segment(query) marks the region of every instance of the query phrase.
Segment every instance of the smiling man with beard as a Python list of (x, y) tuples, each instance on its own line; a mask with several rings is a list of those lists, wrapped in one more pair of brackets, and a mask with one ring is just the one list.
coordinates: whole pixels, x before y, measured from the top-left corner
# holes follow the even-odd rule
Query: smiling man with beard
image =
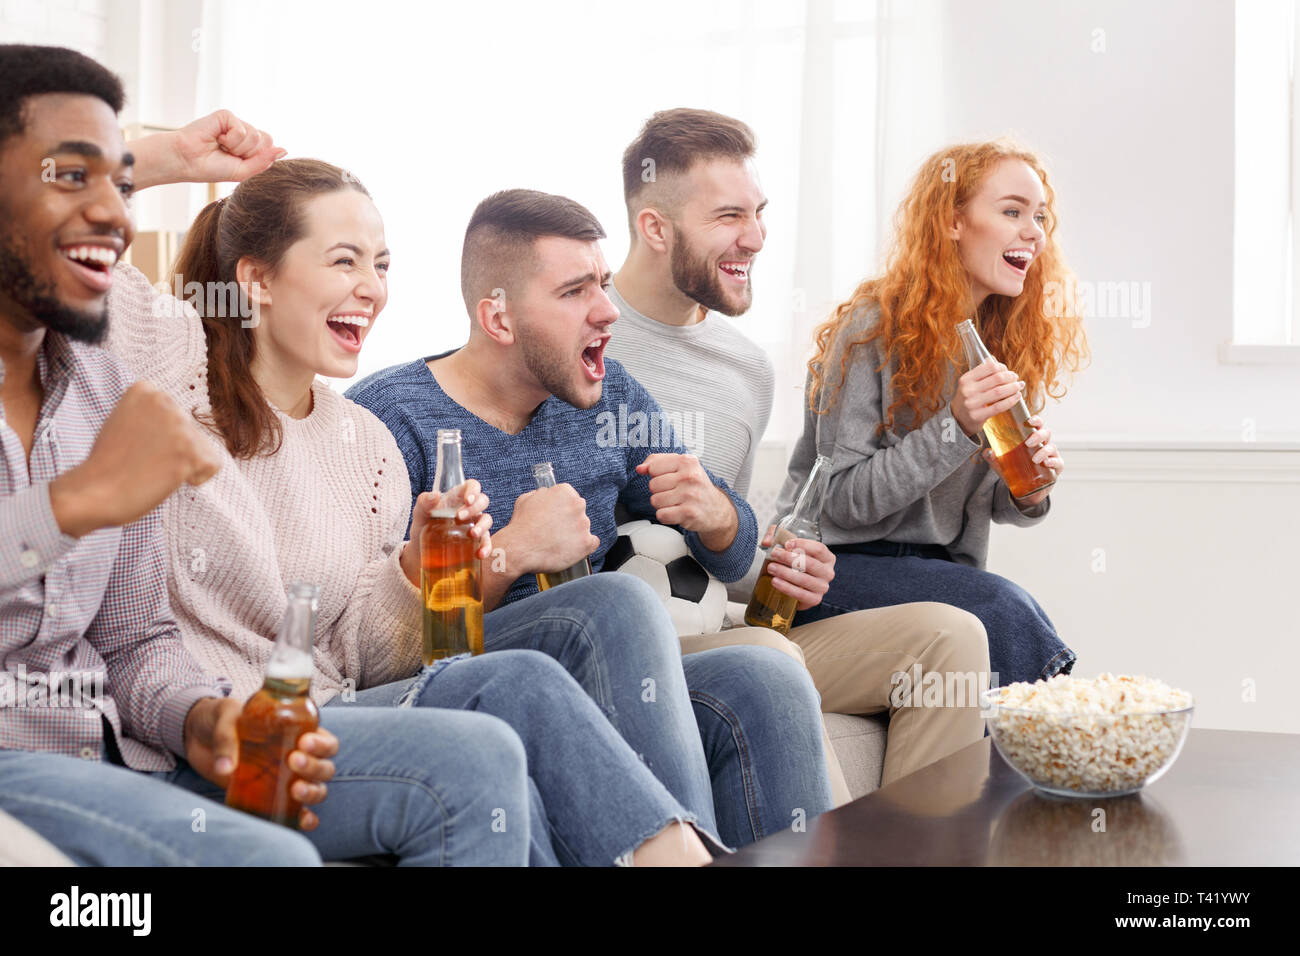
[[(212, 776), (234, 750), (233, 723), (239, 708), (185, 650), (168, 605), (161, 524), (154, 507), (179, 487), (206, 482), (219, 467), (207, 441), (171, 400), (150, 385), (135, 382), (122, 364), (92, 344), (104, 338), (112, 268), (135, 232), (128, 203), (136, 170), (116, 122), (124, 95), (117, 77), (82, 55), (64, 49), (0, 44), (0, 669), (0, 806), (82, 864), (319, 863), (319, 855), (301, 835), (242, 814), (158, 779), (183, 761)], [(105, 693), (74, 707), (23, 706), (57, 671), (100, 682)], [(328, 734), (308, 739), (307, 803), (323, 800), (337, 742)], [(191, 827), (197, 807), (206, 813), (207, 836), (197, 840)]]
[[(729, 319), (743, 315), (753, 303), (752, 272), (768, 232), (762, 217), (768, 202), (757, 177), (754, 133), (742, 121), (704, 109), (672, 109), (653, 114), (623, 155), (623, 181), (631, 239), (630, 251), (607, 293), (620, 312), (619, 331), (608, 349), (674, 419), (693, 422), (697, 453), (708, 468), (742, 494), (748, 493), (755, 455), (769, 419), (774, 389), (772, 361)], [(900, 707), (893, 691), (900, 675), (919, 665), (923, 672), (989, 675), (985, 629), (973, 615), (941, 603), (920, 602), (851, 613), (793, 627), (787, 640), (774, 631), (750, 627), (681, 638), (684, 653), (725, 643), (760, 638), (807, 664), (827, 713), (891, 715), (881, 783), (888, 783), (981, 738), (982, 722), (973, 696), (968, 706)], [(835, 554), (819, 540), (793, 539), (771, 552), (774, 588), (797, 599), (800, 611), (819, 605), (835, 575)], [(827, 736), (828, 769), (837, 806), (853, 796)], [(731, 590), (732, 600), (747, 601), (764, 554), (759, 550), (749, 574)], [(770, 528), (761, 545), (771, 545)]]

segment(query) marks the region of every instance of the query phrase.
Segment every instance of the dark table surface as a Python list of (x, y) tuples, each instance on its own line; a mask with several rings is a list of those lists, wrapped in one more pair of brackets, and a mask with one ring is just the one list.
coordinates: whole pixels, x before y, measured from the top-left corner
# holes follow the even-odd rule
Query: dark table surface
[(1181, 755), (1166, 774), (1139, 794), (1110, 799), (1058, 798), (1035, 792), (1003, 759), (987, 738), (845, 806), (808, 822), (806, 832), (782, 831), (713, 864), (739, 866), (1055, 865), (1071, 866), (1250, 865), (1300, 865), (1300, 735), (1192, 729)]

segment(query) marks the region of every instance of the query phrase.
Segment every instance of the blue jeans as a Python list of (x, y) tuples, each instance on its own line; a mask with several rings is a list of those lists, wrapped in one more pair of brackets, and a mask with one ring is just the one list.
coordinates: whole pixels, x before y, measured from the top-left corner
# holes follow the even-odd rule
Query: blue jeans
[(794, 626), (853, 611), (921, 601), (942, 602), (970, 612), (982, 621), (988, 636), (991, 671), (1002, 686), (1017, 681), (1035, 681), (1059, 673), (1069, 673), (1077, 657), (1062, 641), (1045, 612), (1026, 591), (1007, 578), (941, 557), (936, 546), (920, 546), (880, 541), (861, 545), (832, 546), (837, 558), (834, 578), (820, 605), (795, 615)]
[[(350, 703), (336, 696), (322, 712), (327, 720), (374, 708), (396, 719), (432, 707), (491, 714), (505, 721), (521, 740), (526, 760), (533, 814), (531, 859), (534, 865), (609, 865), (675, 821), (698, 823), (639, 760), (584, 692), (554, 660), (538, 652), (519, 650), (440, 662), (414, 678), (360, 691)], [(721, 852), (716, 836), (707, 832), (705, 842)]]
[(829, 809), (832, 803), (823, 748), (819, 699), (808, 673), (794, 659), (771, 648), (747, 646), (724, 647), (684, 656), (670, 618), (651, 587), (632, 575), (598, 574), (561, 585), (490, 612), (485, 618), (485, 649), (489, 659), (504, 649), (533, 649), (554, 658), (572, 675), (649, 769), (702, 827), (733, 847), (744, 845)]
[[(452, 710), (417, 709), (397, 711), (381, 707), (326, 707), (321, 709), (321, 724), (339, 739), (339, 752), (333, 760), (336, 769), (325, 800), (312, 808), (321, 823), (305, 836), (321, 858), (333, 861), (380, 855), (393, 855), (402, 866), (524, 866), (533, 850), (532, 810), (524, 749), (517, 735), (504, 721), (485, 714)], [(197, 796), (220, 803), (225, 793), (182, 761), (175, 770), (148, 775), (169, 784), (193, 806)]]
[(225, 807), (145, 774), (103, 762), (40, 752), (0, 750), (0, 808), (30, 827), (79, 865), (147, 866), (320, 865), (320, 855), (302, 834)]

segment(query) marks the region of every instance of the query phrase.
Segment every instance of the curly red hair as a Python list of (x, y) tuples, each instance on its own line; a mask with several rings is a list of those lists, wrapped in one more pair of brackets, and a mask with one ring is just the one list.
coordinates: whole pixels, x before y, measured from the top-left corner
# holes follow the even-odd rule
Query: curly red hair
[[(893, 429), (898, 411), (907, 408), (916, 427), (942, 407), (950, 364), (962, 365), (962, 351), (956, 328), (959, 321), (972, 315), (990, 352), (1026, 381), (1025, 398), (1033, 412), (1041, 411), (1047, 395), (1060, 399), (1066, 391), (1062, 373), (1077, 371), (1089, 354), (1080, 318), (1051, 307), (1047, 293), (1071, 280), (1054, 236), (1057, 226), (1053, 190), (1040, 160), (1031, 152), (1005, 140), (954, 146), (934, 153), (922, 166), (896, 214), (894, 240), (883, 276), (864, 280), (815, 332), (816, 353), (808, 364), (811, 380), (809, 407), (823, 413), (835, 402), (853, 349), (879, 338), (883, 354), (898, 359), (892, 383), (893, 398), (880, 430)], [(1041, 179), (1047, 203), (1046, 237), (1042, 251), (1030, 265), (1021, 295), (1012, 297), (990, 293), (975, 311), (968, 277), (949, 227), (997, 164), (1008, 158), (1025, 161)], [(868, 335), (839, 345), (839, 332), (864, 306), (879, 306), (879, 320)], [(827, 366), (836, 350), (840, 352), (839, 380), (825, 397)]]

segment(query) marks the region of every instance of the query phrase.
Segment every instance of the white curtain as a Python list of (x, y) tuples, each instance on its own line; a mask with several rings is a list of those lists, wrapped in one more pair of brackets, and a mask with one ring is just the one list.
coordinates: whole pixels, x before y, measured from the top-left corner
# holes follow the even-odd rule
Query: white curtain
[(612, 269), (621, 265), (628, 243), (621, 192), (620, 154), (647, 116), (659, 109), (688, 105), (718, 110), (751, 123), (759, 139), (758, 167), (767, 196), (769, 236), (754, 273), (755, 305), (738, 323), (770, 353), (777, 369), (777, 400), (768, 440), (792, 441), (798, 427), (798, 399), (812, 326), (876, 264), (878, 248), (901, 183), (923, 154), (937, 145), (940, 41), (936, 0), (808, 0), (680, 0), (630, 5), (569, 0), (489, 3), (468, 7), (433, 4), (208, 0), (204, 8), (196, 111), (226, 106), (272, 133), (294, 155), (316, 156), (347, 168), (367, 185), (384, 217), (393, 258), (389, 305), (368, 341), (360, 373), (452, 347), (465, 339), (467, 322), (459, 296), (459, 257), (464, 225), (477, 202), (499, 188), (528, 187), (566, 194), (593, 209), (610, 235), (603, 247)]

